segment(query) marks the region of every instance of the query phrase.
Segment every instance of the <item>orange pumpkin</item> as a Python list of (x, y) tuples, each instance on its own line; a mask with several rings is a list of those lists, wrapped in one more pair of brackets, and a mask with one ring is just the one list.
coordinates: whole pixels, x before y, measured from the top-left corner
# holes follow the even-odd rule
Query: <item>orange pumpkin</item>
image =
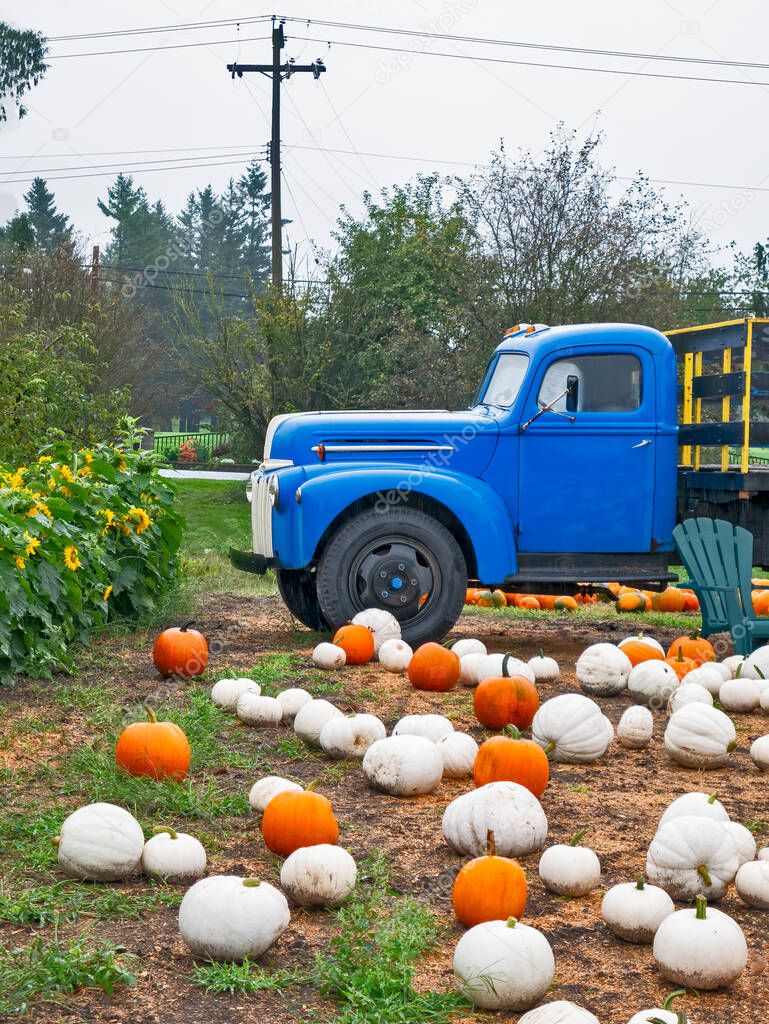
[(323, 844), (337, 844), (339, 835), (338, 826), (331, 803), (323, 796), (309, 788), (303, 791), (286, 791), (279, 793), (269, 801), (263, 815), (261, 826), (264, 842), (271, 851), (282, 856), (287, 856), (302, 847)]
[(765, 616), (769, 615), (769, 590), (754, 590), (752, 593), (754, 611), (757, 616)]
[(680, 681), (689, 672), (699, 667), (702, 663), (684, 655), (682, 648), (679, 647), (678, 651), (674, 653), (670, 652), (665, 660), (674, 670)]
[(668, 658), (675, 657), (680, 653), (682, 657), (691, 659), (699, 666), (706, 662), (716, 661), (717, 657), (714, 649), (708, 640), (700, 636), (698, 630), (686, 636), (681, 636), (672, 642), (667, 653)]
[(200, 675), (205, 671), (208, 661), (208, 649), (205, 637), (188, 623), (180, 627), (174, 627), (164, 630), (156, 639), (153, 650), (153, 661), (159, 673), (165, 677), (174, 676), (189, 678)]
[(578, 610), (578, 604), (574, 597), (570, 596), (561, 596), (556, 598), (553, 606), (554, 610), (561, 611), (565, 610), (571, 612)]
[(685, 595), (686, 601), (684, 610), (687, 612), (698, 612), (700, 609), (700, 604), (697, 595), (692, 591), (685, 591)]
[(618, 598), (615, 604), (615, 608), (618, 613), (629, 612), (638, 612), (646, 610), (646, 599), (644, 595), (638, 591), (624, 590)]
[(147, 707), (147, 722), (133, 722), (123, 730), (118, 739), (115, 753), (117, 766), (133, 776), (145, 776), (156, 779), (167, 778), (182, 782), (190, 766), (191, 752), (187, 737), (180, 727), (169, 721), (159, 722), (153, 710)]
[(633, 666), (649, 660), (664, 660), (665, 656), (661, 650), (655, 645), (650, 643), (644, 638), (642, 633), (639, 633), (637, 637), (632, 637), (627, 640), (620, 643), (619, 647), (628, 658)]
[(556, 599), (556, 595), (537, 595), (540, 606), (543, 610), (553, 610)]
[(525, 595), (519, 598), (517, 607), (522, 609), (539, 610), (541, 607), (538, 599), (532, 595)]
[(535, 685), (527, 677), (513, 675), (509, 677), (490, 677), (481, 682), (474, 691), (473, 702), (475, 714), (480, 723), (488, 728), (499, 730), (510, 724), (524, 730), (529, 727), (539, 706), (539, 696)]
[(478, 592), (475, 604), (480, 607), (492, 607), (494, 604), (494, 599), (491, 590), (484, 590)]
[(429, 642), (420, 646), (414, 653), (408, 667), (408, 676), (413, 686), (418, 689), (441, 692), (449, 691), (456, 686), (460, 675), (460, 659), (454, 652), (434, 642)]
[(670, 613), (676, 613), (684, 611), (686, 603), (686, 598), (684, 593), (681, 589), (673, 587), (668, 587), (663, 591), (655, 595), (652, 601), (654, 610)]
[(514, 727), (508, 726), (503, 735), (492, 737), (481, 744), (475, 759), (473, 772), (475, 785), (479, 787), (495, 781), (513, 781), (525, 787), (539, 799), (543, 794), (549, 780), (550, 765), (544, 750), (534, 741), (521, 738), (520, 732)]
[(506, 920), (511, 917), (520, 918), (526, 908), (527, 890), (525, 874), (518, 862), (510, 858), (497, 856), (493, 833), (490, 829), (487, 838), (487, 854), (467, 862), (460, 870), (455, 880), (452, 893), (452, 904), (457, 919), (468, 928), (487, 921)]
[(368, 626), (349, 624), (340, 628), (334, 635), (333, 643), (343, 649), (346, 655), (346, 665), (368, 663), (373, 657), (375, 648), (374, 636)]

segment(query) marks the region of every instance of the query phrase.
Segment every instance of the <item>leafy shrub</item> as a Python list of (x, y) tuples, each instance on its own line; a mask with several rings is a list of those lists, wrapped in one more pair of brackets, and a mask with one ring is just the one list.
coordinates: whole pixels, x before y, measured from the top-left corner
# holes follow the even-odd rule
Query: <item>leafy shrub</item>
[(230, 442), (224, 442), (215, 446), (212, 452), (212, 456), (219, 459), (231, 456), (234, 448)]
[(163, 450), (162, 454), (165, 459), (170, 462), (175, 462), (179, 460), (180, 450), (178, 446), (173, 446), (175, 447), (170, 447)]
[(146, 452), (105, 444), (77, 451), (70, 443), (59, 442), (45, 449), (33, 465), (14, 469), (0, 464), (0, 681), (7, 682), (15, 672), (44, 676), (71, 665), (68, 648), (73, 641), (87, 642), (92, 632), (114, 617), (151, 614), (174, 579), (182, 522), (173, 508), (173, 490), (157, 473), (156, 458)]
[(211, 458), (211, 451), (210, 446), (200, 443), (196, 443), (196, 451), (197, 461), (204, 463), (210, 462)]
[(193, 441), (189, 440), (182, 443), (179, 449), (179, 462), (190, 462), (197, 461), (196, 445)]

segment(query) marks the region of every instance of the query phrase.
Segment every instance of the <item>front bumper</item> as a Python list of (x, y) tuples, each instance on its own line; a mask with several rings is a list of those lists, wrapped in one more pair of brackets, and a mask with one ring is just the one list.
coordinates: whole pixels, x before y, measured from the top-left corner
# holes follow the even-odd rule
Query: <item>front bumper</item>
[(229, 559), (233, 567), (241, 571), (264, 575), (274, 562), (274, 559), (268, 559), (265, 555), (251, 552), (245, 552), (234, 548), (230, 548), (228, 554)]

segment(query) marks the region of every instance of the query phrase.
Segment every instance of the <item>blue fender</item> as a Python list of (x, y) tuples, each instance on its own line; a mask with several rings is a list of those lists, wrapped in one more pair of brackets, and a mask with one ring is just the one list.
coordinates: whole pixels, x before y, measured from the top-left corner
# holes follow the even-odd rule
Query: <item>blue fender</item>
[(501, 582), (506, 576), (517, 572), (517, 552), (515, 547), (513, 526), (507, 509), (498, 492), (482, 480), (465, 475), (425, 469), (414, 465), (384, 469), (377, 466), (325, 473), (307, 479), (301, 486), (301, 502), (294, 505), (293, 534), (288, 548), (293, 556), (294, 568), (305, 567), (314, 559), (320, 538), (336, 517), (357, 500), (373, 495), (385, 506), (410, 493), (423, 494), (442, 504), (463, 524), (474, 550), (478, 578), (489, 583)]

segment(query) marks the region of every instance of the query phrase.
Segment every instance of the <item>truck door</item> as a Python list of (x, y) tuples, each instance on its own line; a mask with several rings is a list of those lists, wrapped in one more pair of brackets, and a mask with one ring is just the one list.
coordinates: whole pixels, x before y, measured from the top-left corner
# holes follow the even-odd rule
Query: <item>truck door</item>
[(656, 433), (654, 365), (649, 353), (642, 349), (628, 349), (618, 345), (617, 349), (588, 354), (555, 355), (539, 369), (523, 407), (519, 432), (519, 522), (518, 549), (522, 552), (562, 553), (581, 552), (646, 552), (651, 549), (655, 483), (655, 443)]

